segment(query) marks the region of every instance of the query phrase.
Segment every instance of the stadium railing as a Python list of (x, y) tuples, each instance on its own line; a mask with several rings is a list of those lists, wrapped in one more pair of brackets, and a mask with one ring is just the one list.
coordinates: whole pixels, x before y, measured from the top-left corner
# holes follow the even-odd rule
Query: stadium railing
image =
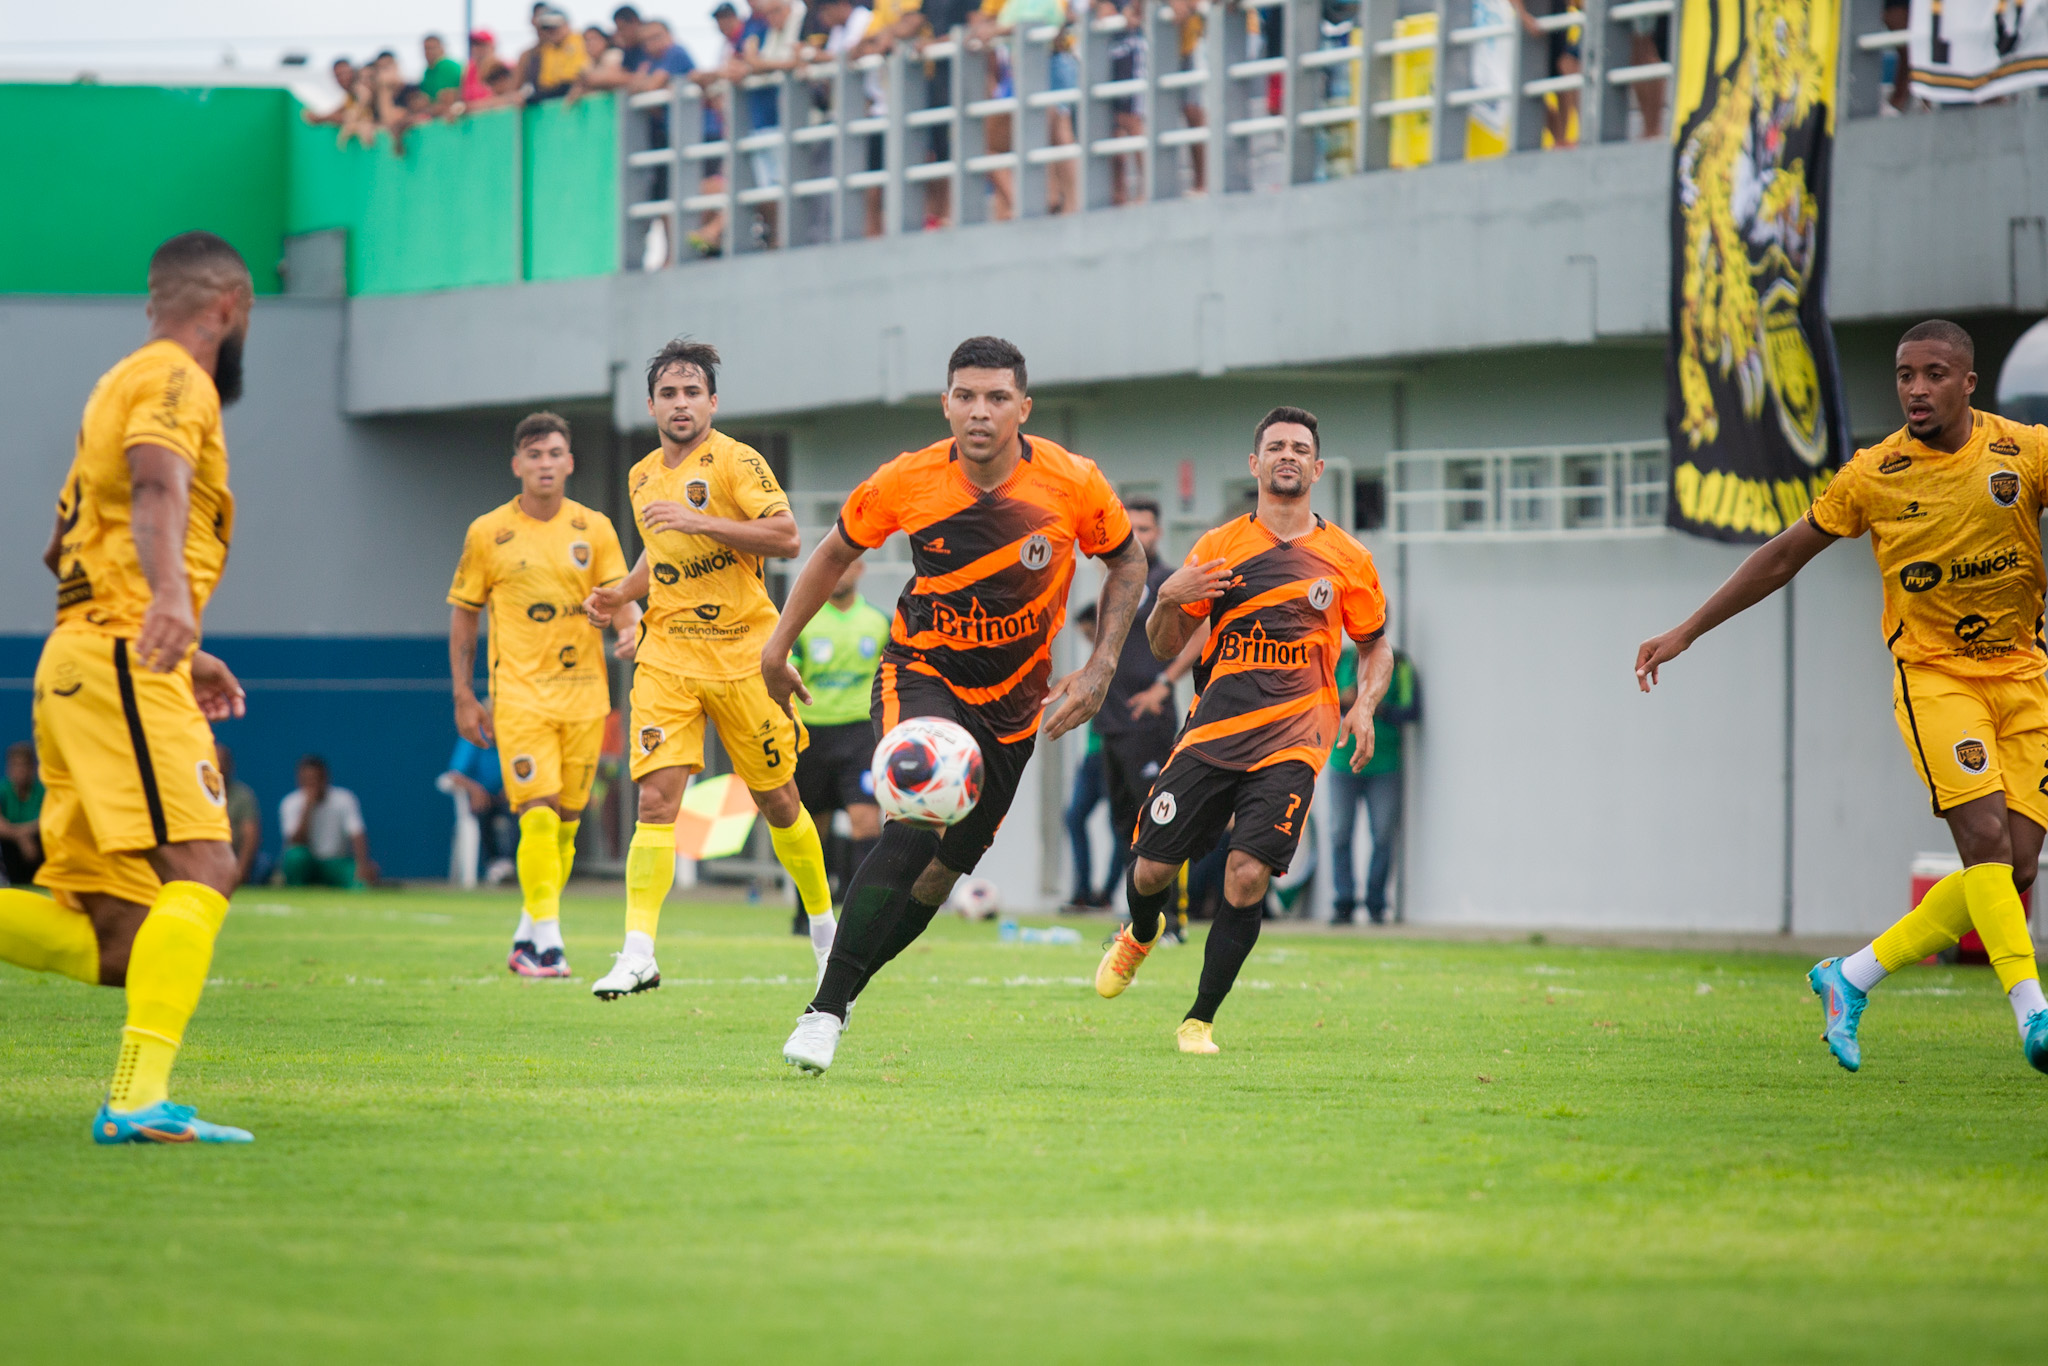
[(1398, 541), (1655, 536), (1664, 531), (1669, 452), (1664, 440), (1596, 445), (1393, 452), (1388, 458), (1389, 533)]
[[(1122, 17), (1016, 32), (984, 45), (962, 29), (919, 52), (904, 44), (885, 56), (833, 60), (702, 89), (686, 81), (621, 102), (621, 258), (630, 270), (659, 268), (696, 259), (683, 245), (697, 214), (726, 211), (725, 255), (759, 250), (740, 210), (775, 204), (783, 244), (816, 245), (864, 236), (865, 195), (880, 191), (884, 236), (918, 231), (925, 221), (922, 187), (937, 180), (949, 184), (952, 225), (981, 222), (988, 176), (1010, 174), (1018, 217), (1047, 214), (1047, 170), (1060, 162), (1080, 163), (1073, 212), (1095, 212), (1113, 205), (1111, 159), (1142, 156), (1143, 198), (1172, 200), (1194, 190), (1188, 149), (1206, 148), (1208, 190), (1231, 195), (1395, 168), (1396, 127), (1426, 127), (1428, 153), (1405, 164), (1531, 151), (1544, 147), (1545, 101), (1578, 91), (1578, 146), (1615, 142), (1631, 137), (1631, 92), (1647, 82), (1671, 86), (1681, 35), (1676, 0), (1587, 0), (1569, 12), (1540, 17), (1531, 35), (1500, 0), (1478, 0), (1488, 21), (1475, 23), (1475, 0), (1433, 0), (1434, 28), (1396, 33), (1402, 0), (1363, 0), (1356, 25), (1325, 25), (1320, 0), (1208, 4), (1200, 42), (1181, 71), (1179, 29), (1170, 7), (1147, 0), (1139, 75), (1111, 79), (1112, 47), (1129, 29)], [(1853, 118), (1878, 114), (1885, 56), (1905, 39), (1883, 25), (1883, 0), (1848, 0), (1844, 13), (1838, 106)], [(1670, 59), (1632, 65), (1629, 38), (1635, 23), (1668, 19)], [(1577, 29), (1582, 71), (1552, 76), (1549, 37)], [(1284, 13), (1282, 50), (1269, 53), (1245, 20), (1252, 10)], [(1070, 40), (1081, 75), (1076, 89), (1052, 89), (1053, 51)], [(1420, 52), (1429, 62), (1421, 93), (1401, 94), (1397, 59)], [(772, 89), (780, 118), (769, 128), (750, 124), (747, 94)], [(1116, 135), (1114, 101), (1133, 100), (1144, 116), (1143, 133)], [(778, 183), (755, 183), (748, 154), (767, 151), (781, 161)], [(1052, 145), (1045, 114), (1070, 109), (1076, 141)], [(990, 57), (994, 47), (1006, 52), (1013, 90), (998, 95)], [(1495, 144), (1475, 152), (1466, 131), (1476, 116), (1494, 125)], [(703, 138), (706, 101), (724, 107), (726, 136)], [(989, 149), (989, 120), (1010, 118), (1010, 149)], [(886, 93), (886, 113), (869, 115), (864, 87), (872, 76)], [(941, 102), (927, 105), (927, 70), (946, 74)], [(882, 165), (870, 169), (866, 149), (879, 137)], [(942, 129), (949, 155), (937, 156), (934, 134)], [(1183, 105), (1201, 109), (1201, 123), (1185, 117)]]

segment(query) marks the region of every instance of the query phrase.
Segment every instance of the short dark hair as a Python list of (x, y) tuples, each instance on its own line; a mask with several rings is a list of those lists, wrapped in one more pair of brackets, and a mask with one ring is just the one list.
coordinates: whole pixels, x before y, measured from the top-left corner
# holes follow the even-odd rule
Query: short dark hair
[(318, 771), (325, 776), (332, 776), (327, 762), (321, 755), (309, 753), (302, 756), (295, 767), (301, 769), (310, 767)]
[(1280, 406), (1272, 409), (1262, 418), (1255, 429), (1253, 451), (1257, 452), (1262, 447), (1264, 434), (1271, 426), (1281, 424), (1294, 424), (1304, 426), (1311, 434), (1313, 447), (1318, 456), (1320, 452), (1320, 435), (1316, 417), (1305, 409), (1291, 406)]
[(1163, 521), (1162, 509), (1157, 501), (1148, 497), (1123, 499), (1124, 505), (1127, 513), (1146, 512), (1150, 513), (1156, 521)]
[(197, 230), (178, 234), (163, 242), (152, 255), (148, 270), (148, 292), (152, 305), (162, 317), (181, 318), (212, 301), (221, 291), (235, 287), (252, 288), (249, 268), (238, 250), (225, 239), (212, 232)]
[(560, 434), (566, 442), (574, 446), (569, 422), (556, 413), (544, 410), (530, 414), (519, 421), (514, 430), (513, 437), (515, 452), (530, 441), (552, 434)]
[(652, 399), (659, 377), (670, 367), (689, 366), (697, 368), (703, 376), (708, 394), (717, 395), (716, 368), (722, 362), (719, 353), (713, 344), (677, 337), (668, 343), (649, 361), (646, 374), (648, 395)]
[(952, 351), (947, 368), (947, 387), (951, 386), (953, 377), (961, 368), (1009, 369), (1020, 394), (1029, 392), (1025, 356), (1012, 342), (993, 336), (975, 336), (962, 342)]
[(638, 23), (643, 21), (637, 9), (630, 5), (622, 5), (615, 9), (611, 16), (615, 24), (622, 22)]
[(1974, 368), (1974, 342), (1967, 330), (1952, 322), (1940, 319), (1931, 319), (1919, 323), (1908, 329), (1900, 339), (1899, 346), (1924, 341), (1944, 344), (1960, 352), (1967, 368)]
[(26, 741), (19, 741), (8, 745), (6, 752), (6, 759), (10, 762), (19, 757), (26, 757), (32, 762), (37, 760), (37, 752), (33, 743)]

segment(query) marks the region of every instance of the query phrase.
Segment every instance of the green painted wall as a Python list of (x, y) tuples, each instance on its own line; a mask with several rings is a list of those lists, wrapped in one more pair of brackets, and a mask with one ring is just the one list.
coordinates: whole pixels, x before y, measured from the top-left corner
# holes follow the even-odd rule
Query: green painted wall
[(306, 125), (296, 102), (283, 90), (0, 85), (0, 125), (33, 132), (16, 139), (4, 165), (12, 203), (0, 219), (0, 293), (140, 294), (145, 290), (147, 257), (161, 240), (186, 228), (207, 227), (234, 242), (249, 260), (260, 292), (276, 293), (285, 235), (340, 227), (347, 231), (350, 293), (394, 293), (604, 274), (618, 269), (616, 110), (611, 96), (485, 114), (414, 130), (400, 158), (388, 143), (339, 147), (335, 128)]
[(148, 257), (159, 243), (178, 232), (202, 228), (224, 235), (248, 259), (259, 293), (276, 293), (285, 221), (286, 133), (295, 111), (288, 93), (274, 89), (180, 89), (20, 84), (0, 86), (0, 125), (13, 131), (4, 163), (9, 205), (0, 215), (0, 293), (133, 294), (145, 293)]

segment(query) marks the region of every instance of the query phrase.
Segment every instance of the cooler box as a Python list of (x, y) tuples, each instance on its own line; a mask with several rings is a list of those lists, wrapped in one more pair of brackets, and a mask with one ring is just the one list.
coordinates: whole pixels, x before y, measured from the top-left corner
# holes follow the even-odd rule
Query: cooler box
[[(1924, 852), (1915, 856), (1911, 866), (1911, 906), (1916, 907), (1934, 885), (1950, 874), (1961, 870), (1963, 864), (1956, 855)], [(1965, 932), (1958, 944), (1956, 961), (1964, 963), (1988, 964), (1988, 956), (1976, 931), (1972, 929)], [(2021, 895), (2023, 907), (2031, 919), (2031, 890)]]

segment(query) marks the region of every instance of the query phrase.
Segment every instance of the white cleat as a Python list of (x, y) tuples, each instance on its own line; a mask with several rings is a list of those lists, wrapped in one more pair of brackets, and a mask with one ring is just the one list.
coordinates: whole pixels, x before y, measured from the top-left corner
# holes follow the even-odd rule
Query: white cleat
[(785, 1061), (805, 1072), (822, 1075), (832, 1063), (838, 1039), (844, 1028), (843, 1021), (827, 1012), (806, 1010), (786, 1043), (783, 1052)]
[(593, 984), (592, 993), (601, 1000), (614, 1000), (624, 996), (658, 988), (661, 980), (658, 967), (652, 955), (639, 956), (622, 952), (614, 955), (614, 966)]

